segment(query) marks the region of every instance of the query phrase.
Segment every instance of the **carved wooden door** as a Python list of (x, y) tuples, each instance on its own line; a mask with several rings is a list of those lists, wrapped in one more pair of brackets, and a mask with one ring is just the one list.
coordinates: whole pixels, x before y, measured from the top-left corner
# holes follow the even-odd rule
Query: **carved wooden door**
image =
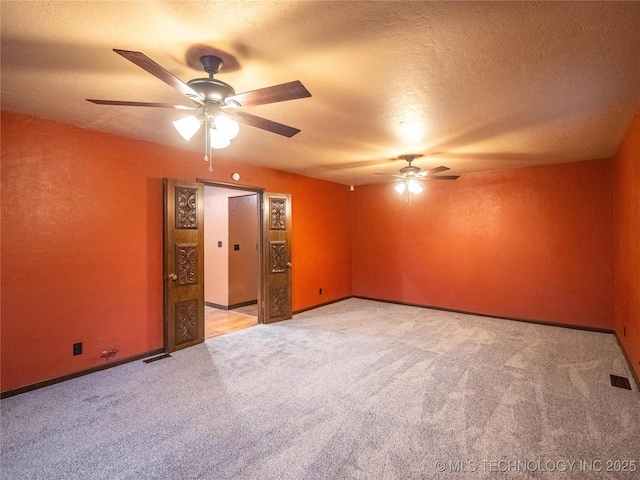
[(204, 342), (204, 184), (164, 178), (164, 263), (163, 267), (164, 285), (164, 346), (167, 353)]
[(264, 205), (263, 211), (264, 257), (264, 292), (263, 296), (264, 308), (264, 324), (292, 318), (292, 276), (291, 253), (291, 198), (290, 194), (264, 193), (263, 197)]

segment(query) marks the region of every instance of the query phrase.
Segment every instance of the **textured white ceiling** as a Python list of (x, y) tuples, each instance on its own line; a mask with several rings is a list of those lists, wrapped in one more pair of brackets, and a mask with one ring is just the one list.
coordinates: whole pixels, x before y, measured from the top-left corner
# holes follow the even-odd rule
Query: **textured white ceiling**
[(354, 185), (383, 181), (375, 172), (395, 173), (404, 163), (396, 158), (407, 153), (425, 154), (415, 163), (424, 169), (447, 164), (452, 174), (613, 156), (640, 104), (640, 2), (417, 2), (235, 1), (190, 1), (186, 2), (2, 1), (1, 58), (2, 108), (187, 149), (204, 151), (198, 141), (184, 142), (170, 123), (185, 112), (161, 109), (97, 106), (84, 101), (91, 98), (191, 104), (181, 94), (113, 52), (113, 48), (141, 51), (186, 82), (205, 75), (197, 66), (198, 54), (222, 50), (238, 62), (216, 76), (241, 92), (300, 79), (313, 97), (244, 109), (248, 112), (303, 130), (290, 139), (245, 125), (230, 147), (216, 153), (223, 157)]

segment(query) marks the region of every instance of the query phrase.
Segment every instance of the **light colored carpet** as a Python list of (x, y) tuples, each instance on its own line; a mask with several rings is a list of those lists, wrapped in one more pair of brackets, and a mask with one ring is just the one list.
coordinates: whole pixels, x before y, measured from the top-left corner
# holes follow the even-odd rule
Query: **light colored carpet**
[[(610, 386), (609, 373), (631, 377), (613, 335), (508, 321), (356, 299), (351, 299), (297, 315), (291, 321), (259, 326), (218, 337), (154, 363), (135, 362), (2, 400), (2, 479), (32, 479), (394, 479), (463, 478), (640, 478), (640, 395), (635, 384), (632, 392)], [(607, 461), (635, 462), (635, 472), (607, 473)], [(610, 469), (623, 470), (625, 463), (610, 463)]]

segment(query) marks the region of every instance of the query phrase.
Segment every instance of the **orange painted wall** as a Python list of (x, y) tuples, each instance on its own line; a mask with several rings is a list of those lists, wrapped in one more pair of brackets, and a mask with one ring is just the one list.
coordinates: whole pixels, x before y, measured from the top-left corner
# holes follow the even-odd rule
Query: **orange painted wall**
[[(293, 236), (293, 309), (297, 310), (351, 295), (351, 263), (350, 196), (349, 187), (238, 162), (217, 161), (211, 174), (199, 154), (4, 111), (2, 115), (1, 310), (2, 392), (104, 364), (99, 352), (116, 347), (118, 360), (162, 347), (162, 177), (189, 179), (201, 178), (229, 182), (232, 172), (240, 173), (242, 183), (292, 195)], [(72, 357), (72, 343), (83, 342), (84, 354)], [(317, 295), (322, 286), (324, 295)]]
[(635, 119), (627, 133), (626, 137), (614, 160), (615, 170), (615, 281), (616, 285), (615, 298), (615, 330), (636, 373), (636, 377), (640, 379), (640, 113)]
[[(230, 181), (231, 172), (239, 172), (245, 185), (260, 186), (272, 191), (293, 194), (293, 309), (298, 310), (353, 294), (370, 297), (498, 315), (603, 328), (615, 328), (637, 369), (639, 357), (639, 185), (640, 120), (636, 119), (614, 161), (603, 160), (466, 175), (454, 182), (428, 182), (424, 193), (407, 206), (389, 184), (357, 187), (354, 193), (345, 186), (238, 162), (218, 160), (211, 175), (199, 154), (2, 111), (1, 326), (2, 392), (103, 364), (98, 354), (105, 348), (117, 348), (120, 359), (162, 347), (162, 177)], [(82, 340), (84, 355), (72, 357), (71, 344)], [(621, 333), (627, 327), (626, 341)]]
[(392, 184), (373, 185), (355, 188), (353, 207), (353, 241), (354, 295), (488, 314), (609, 329), (613, 328), (614, 277), (613, 264), (613, 172), (611, 159), (464, 175), (455, 181), (424, 181), (425, 191), (408, 204), (394, 190)]

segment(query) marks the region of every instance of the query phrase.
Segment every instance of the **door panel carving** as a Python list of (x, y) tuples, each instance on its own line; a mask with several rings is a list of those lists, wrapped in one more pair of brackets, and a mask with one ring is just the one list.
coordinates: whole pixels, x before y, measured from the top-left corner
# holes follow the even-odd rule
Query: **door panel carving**
[(283, 241), (270, 241), (270, 264), (270, 273), (280, 273), (286, 271), (286, 243)]
[(280, 317), (286, 315), (287, 311), (287, 286), (275, 286), (271, 287), (270, 300), (270, 310), (273, 317)]
[(197, 244), (176, 244), (176, 263), (178, 268), (177, 277), (177, 281), (178, 285), (193, 285), (197, 284), (197, 275), (198, 259)]
[(189, 301), (177, 302), (176, 305), (176, 320), (175, 341), (176, 345), (179, 345), (196, 340), (197, 338), (198, 304), (198, 300), (187, 300)]
[(197, 194), (197, 189), (177, 186), (175, 188), (175, 212), (176, 229), (198, 229), (197, 214), (198, 209)]
[(269, 207), (270, 214), (270, 219), (269, 230), (286, 230), (286, 199), (282, 198), (269, 198), (270, 208)]

